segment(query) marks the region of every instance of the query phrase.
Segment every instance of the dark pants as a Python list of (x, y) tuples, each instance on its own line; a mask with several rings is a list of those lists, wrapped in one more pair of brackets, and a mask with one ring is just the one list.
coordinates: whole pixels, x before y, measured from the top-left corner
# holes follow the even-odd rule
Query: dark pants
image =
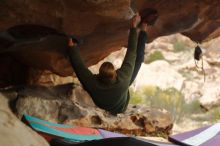
[(130, 83), (130, 85), (132, 84), (136, 77), (138, 73), (142, 63), (144, 60), (145, 51), (144, 53), (145, 48), (145, 45), (147, 37), (147, 36), (146, 32), (142, 31), (141, 30), (138, 37), (137, 50), (137, 54), (135, 64), (134, 70), (132, 76)]

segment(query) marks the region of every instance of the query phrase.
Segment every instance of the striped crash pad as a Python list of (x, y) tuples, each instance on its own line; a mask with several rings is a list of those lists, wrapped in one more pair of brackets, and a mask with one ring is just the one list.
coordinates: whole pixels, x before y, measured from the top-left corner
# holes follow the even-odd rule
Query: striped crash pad
[(135, 137), (129, 137), (125, 135), (108, 131), (101, 129), (89, 128), (85, 127), (71, 126), (62, 124), (58, 124), (45, 121), (29, 115), (23, 115), (22, 120), (22, 121), (33, 129), (46, 139), (49, 143), (55, 139), (56, 141), (50, 146), (101, 146), (105, 145), (106, 146), (118, 145), (135, 146), (135, 145), (142, 146), (178, 146), (174, 144), (161, 142), (142, 139), (139, 139)]
[(169, 139), (172, 142), (176, 143), (180, 145), (189, 146), (220, 146), (220, 123), (216, 123), (216, 124), (208, 126), (201, 128), (186, 132), (170, 136)]

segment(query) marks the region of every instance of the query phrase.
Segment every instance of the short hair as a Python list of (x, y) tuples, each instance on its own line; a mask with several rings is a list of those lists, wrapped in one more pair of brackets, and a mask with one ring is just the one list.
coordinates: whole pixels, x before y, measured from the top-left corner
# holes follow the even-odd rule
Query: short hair
[(115, 80), (116, 78), (116, 71), (113, 64), (110, 62), (105, 62), (100, 66), (99, 71), (99, 76), (98, 74), (99, 79), (103, 82), (110, 82), (111, 80)]

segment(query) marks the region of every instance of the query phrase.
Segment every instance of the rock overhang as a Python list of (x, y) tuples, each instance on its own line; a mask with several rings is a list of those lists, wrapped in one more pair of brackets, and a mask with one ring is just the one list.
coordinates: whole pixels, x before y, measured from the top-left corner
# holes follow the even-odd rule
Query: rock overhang
[[(37, 1), (32, 0), (24, 1), (15, 1), (17, 0), (7, 1), (5, 0), (0, 2), (0, 22), (1, 20), (0, 31), (3, 32), (13, 27), (20, 25), (34, 25), (46, 27), (68, 35), (73, 34), (83, 39), (83, 45), (81, 45), (80, 51), (85, 62), (89, 66), (98, 62), (112, 52), (117, 50), (123, 46), (126, 46), (129, 27), (129, 19), (133, 16), (135, 11), (141, 11), (147, 8), (153, 8), (159, 11), (159, 17), (154, 26), (149, 28), (148, 35), (148, 40), (149, 42), (158, 37), (177, 33), (181, 33), (189, 37), (196, 42), (200, 42), (210, 40), (219, 36), (220, 32), (219, 25), (220, 27), (220, 8), (219, 1), (215, 0), (208, 0), (204, 1), (190, 0), (183, 1), (173, 0), (162, 0), (158, 1), (144, 0), (124, 0), (120, 1), (116, 0), (112, 1), (104, 0), (79, 0), (73, 1), (61, 0), (55, 1), (51, 0), (43, 1), (45, 0)], [(18, 47), (12, 47), (12, 51), (5, 53), (1, 53), (2, 59), (0, 64), (4, 64), (5, 56), (9, 56), (27, 68), (35, 68), (41, 70), (49, 70), (52, 72), (61, 76), (70, 76), (74, 72), (65, 54), (66, 44), (65, 46), (66, 38), (55, 37), (52, 41), (49, 37), (47, 42), (43, 46), (40, 42), (31, 43)], [(7, 44), (6, 41), (1, 39), (0, 46)], [(2, 48), (0, 49), (8, 49), (6, 47)], [(60, 46), (56, 44), (59, 42)]]

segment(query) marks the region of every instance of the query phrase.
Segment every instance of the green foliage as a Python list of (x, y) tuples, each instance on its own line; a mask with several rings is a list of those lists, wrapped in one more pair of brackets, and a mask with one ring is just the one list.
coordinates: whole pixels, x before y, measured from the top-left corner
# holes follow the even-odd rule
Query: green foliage
[[(174, 88), (170, 88), (165, 90), (161, 90), (160, 88), (157, 88), (157, 90), (155, 90), (154, 96), (150, 96), (152, 97), (145, 99), (148, 100), (150, 99), (151, 103), (151, 105), (149, 106), (162, 109), (165, 109), (171, 113), (173, 120), (179, 120), (180, 116), (182, 115), (183, 111), (182, 111), (184, 103), (185, 103), (184, 100), (183, 96), (179, 91)], [(147, 92), (144, 93), (147, 95)]]
[(220, 118), (220, 107), (218, 107), (213, 109), (209, 111), (208, 111), (205, 113), (200, 114), (194, 117), (191, 118), (194, 120), (202, 122), (200, 121), (206, 121), (213, 122), (214, 123), (219, 122)]
[(129, 103), (132, 104), (142, 104), (143, 102), (143, 97), (141, 93), (139, 92), (135, 92), (132, 90), (130, 90), (131, 99), (130, 99)]
[(184, 77), (190, 80), (194, 79), (193, 75), (189, 72), (191, 71), (185, 70), (179, 70), (178, 72)]
[(174, 49), (174, 52), (180, 52), (185, 50), (186, 48), (185, 44), (181, 42), (177, 42), (179, 41), (175, 42), (173, 45)]
[(162, 51), (155, 51), (149, 55), (146, 60), (146, 63), (150, 63), (157, 60), (165, 60), (165, 59), (162, 53), (160, 52)]
[(220, 119), (220, 107), (219, 107), (217, 108), (216, 108), (212, 110), (209, 112), (211, 117), (212, 121), (219, 121)]
[(155, 86), (145, 86), (144, 88), (143, 86), (144, 94), (149, 97), (153, 97), (157, 91), (158, 89), (159, 91), (159, 88)]
[(186, 109), (184, 111), (188, 114), (202, 113), (202, 109), (201, 109), (199, 100), (195, 100), (191, 101), (191, 102), (184, 105), (184, 109)]
[(165, 90), (160, 89), (159, 87), (153, 86), (146, 86), (141, 89), (141, 90), (137, 92), (131, 91), (131, 104), (141, 104), (141, 103), (153, 108), (161, 109), (165, 109), (166, 110), (171, 114), (173, 121), (180, 121), (184, 116), (189, 115), (195, 113), (201, 113), (201, 110), (200, 105), (198, 100), (195, 100), (187, 104), (182, 93), (176, 89), (174, 88), (169, 88)]

